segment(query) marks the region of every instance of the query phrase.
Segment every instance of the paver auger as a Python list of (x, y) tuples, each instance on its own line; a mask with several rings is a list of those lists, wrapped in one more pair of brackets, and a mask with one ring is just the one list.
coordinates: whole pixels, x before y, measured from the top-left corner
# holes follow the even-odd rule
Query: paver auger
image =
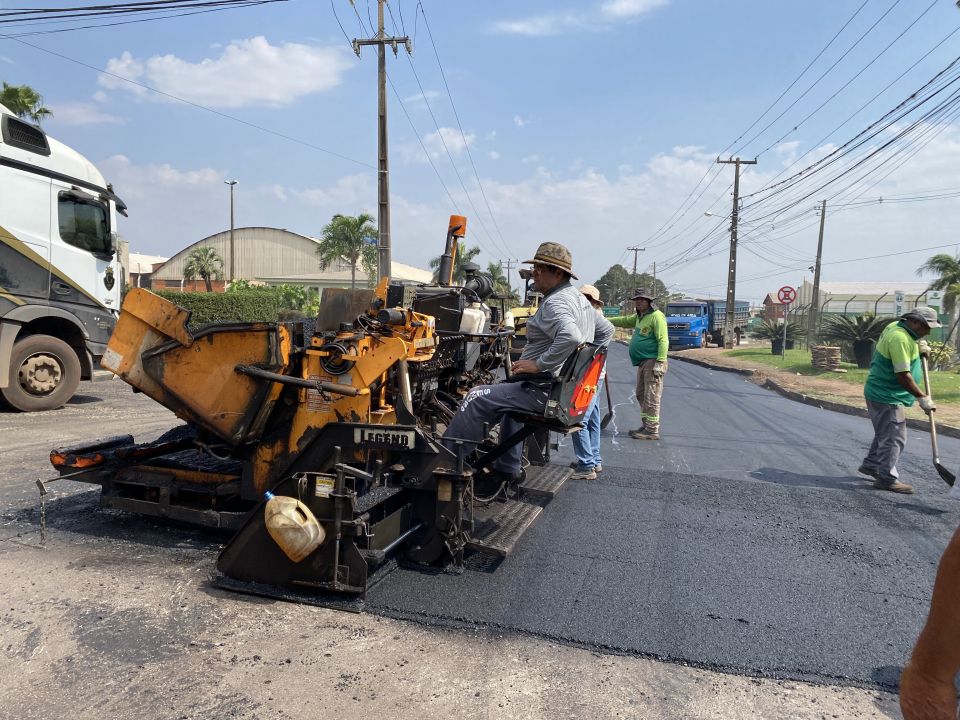
[[(130, 290), (102, 364), (187, 422), (154, 442), (137, 445), (129, 435), (51, 452), (52, 463), (63, 474), (102, 486), (102, 506), (237, 530), (216, 563), (226, 585), (254, 591), (279, 587), (299, 593), (325, 591), (363, 595), (371, 572), (391, 556), (412, 564), (461, 567), (468, 550), (506, 555), (571, 472), (549, 463), (549, 431), (570, 432), (590, 404), (605, 357), (604, 350), (586, 344), (569, 358), (553, 388), (545, 416), (524, 417), (525, 428), (511, 438), (498, 438), (494, 427), (480, 447), (465, 443), (444, 447), (439, 439), (461, 396), (475, 384), (491, 381), (507, 364), (509, 330), (502, 327), (502, 314), (485, 303), (494, 291), (489, 277), (473, 271), (464, 286), (418, 286), (410, 308), (399, 307), (404, 287), (383, 282), (376, 290), (325, 290), (315, 328), (310, 333), (301, 322), (216, 324), (188, 330), (189, 312), (147, 291)], [(518, 487), (481, 488), (477, 473), (507, 445), (525, 441), (530, 464)], [(442, 271), (452, 264), (457, 235), (450, 231)], [(279, 497), (286, 509), (276, 513)]]

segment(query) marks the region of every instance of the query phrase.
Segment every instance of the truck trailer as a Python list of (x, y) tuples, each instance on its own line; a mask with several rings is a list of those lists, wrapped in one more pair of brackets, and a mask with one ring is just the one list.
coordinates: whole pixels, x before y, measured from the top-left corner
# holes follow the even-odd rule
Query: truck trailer
[[(670, 349), (698, 347), (706, 347), (708, 342), (722, 344), (724, 327), (726, 320), (726, 300), (688, 298), (669, 302), (665, 309)], [(738, 335), (743, 332), (749, 319), (749, 301), (735, 301), (734, 328), (739, 331)]]
[(117, 321), (124, 279), (118, 256), (117, 211), (125, 215), (125, 206), (92, 162), (0, 105), (0, 398), (18, 411), (40, 411), (62, 406), (73, 396), (81, 379), (91, 379)]

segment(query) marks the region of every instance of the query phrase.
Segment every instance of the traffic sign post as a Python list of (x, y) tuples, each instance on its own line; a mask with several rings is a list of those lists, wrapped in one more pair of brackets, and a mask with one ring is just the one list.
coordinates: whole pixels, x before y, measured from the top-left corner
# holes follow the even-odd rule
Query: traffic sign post
[(784, 306), (784, 321), (783, 338), (781, 355), (785, 360), (785, 356), (787, 337), (787, 323), (788, 319), (789, 305), (795, 301), (797, 294), (795, 287), (785, 286), (779, 289), (778, 294), (778, 298)]

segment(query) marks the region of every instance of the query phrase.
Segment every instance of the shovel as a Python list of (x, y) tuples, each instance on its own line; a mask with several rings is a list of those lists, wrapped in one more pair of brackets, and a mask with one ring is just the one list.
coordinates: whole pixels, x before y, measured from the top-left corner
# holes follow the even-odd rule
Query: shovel
[(609, 386), (609, 381), (604, 383), (608, 407), (608, 411), (601, 421), (600, 425), (601, 429), (605, 429), (613, 417), (613, 408)]
[[(939, 475), (948, 485), (953, 486), (957, 477), (945, 467), (940, 462), (937, 440), (936, 427), (934, 417), (935, 410), (929, 413), (930, 425), (930, 432), (932, 447), (933, 463)], [(927, 360), (925, 356), (920, 357), (924, 383), (924, 388), (927, 395), (932, 398), (930, 394), (930, 386), (928, 372)]]

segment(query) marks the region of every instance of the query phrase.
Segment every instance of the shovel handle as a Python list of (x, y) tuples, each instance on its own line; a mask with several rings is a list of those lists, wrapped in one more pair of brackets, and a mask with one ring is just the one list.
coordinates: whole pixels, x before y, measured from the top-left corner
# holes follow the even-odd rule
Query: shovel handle
[[(939, 455), (937, 439), (936, 425), (934, 417), (935, 410), (932, 410), (928, 415), (930, 422), (930, 433), (934, 463), (939, 465)], [(925, 356), (920, 356), (924, 385), (924, 390), (928, 397), (932, 398), (930, 391), (930, 387), (927, 360)]]

